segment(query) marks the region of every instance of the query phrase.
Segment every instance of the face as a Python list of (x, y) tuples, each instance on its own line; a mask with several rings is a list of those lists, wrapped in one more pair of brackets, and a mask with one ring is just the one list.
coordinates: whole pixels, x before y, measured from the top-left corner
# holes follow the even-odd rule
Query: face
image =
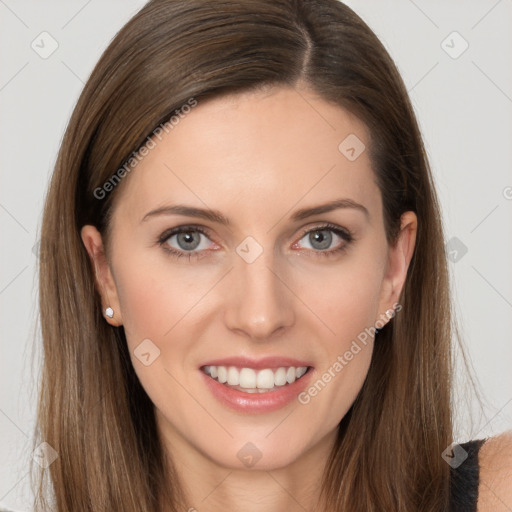
[(108, 258), (104, 258), (101, 237), (93, 226), (84, 226), (81, 237), (96, 266), (98, 284), (104, 305), (113, 307), (114, 317), (105, 321), (124, 327), (134, 369), (155, 407), (158, 425), (171, 451), (228, 468), (276, 469), (292, 464), (321, 446), (331, 446), (337, 426), (353, 403), (367, 375), (374, 343), (372, 325), (382, 326), (389, 318), (384, 315), (398, 300), (413, 249), (417, 221), (412, 211), (404, 214), (398, 244), (387, 246), (380, 195), (368, 155), (368, 133), (363, 123), (343, 109), (328, 103), (308, 91), (279, 88), (210, 100), (200, 103), (154, 146), (126, 179), (115, 202)]

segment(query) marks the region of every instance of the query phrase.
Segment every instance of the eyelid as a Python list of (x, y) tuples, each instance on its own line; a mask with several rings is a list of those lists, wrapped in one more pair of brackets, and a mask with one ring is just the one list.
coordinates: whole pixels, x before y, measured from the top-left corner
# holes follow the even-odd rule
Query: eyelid
[(309, 226), (303, 229), (299, 239), (303, 238), (304, 236), (313, 231), (318, 231), (325, 230), (332, 231), (338, 234), (343, 238), (348, 240), (352, 240), (353, 236), (352, 232), (347, 229), (343, 228), (342, 227), (328, 222), (324, 222), (314, 226)]
[(196, 231), (203, 234), (210, 239), (210, 230), (204, 226), (191, 224), (185, 224), (187, 225), (182, 225), (167, 229), (158, 237), (158, 241), (162, 243), (168, 240), (171, 236), (185, 232), (191, 232)]

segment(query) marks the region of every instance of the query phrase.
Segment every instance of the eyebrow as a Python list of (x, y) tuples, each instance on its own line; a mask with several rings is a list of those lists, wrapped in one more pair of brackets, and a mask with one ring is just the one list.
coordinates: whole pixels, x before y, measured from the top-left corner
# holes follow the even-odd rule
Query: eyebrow
[[(226, 226), (230, 225), (230, 220), (217, 210), (193, 207), (184, 205), (169, 205), (160, 207), (149, 212), (144, 216), (141, 222), (144, 222), (152, 217), (164, 215), (179, 215), (202, 218)], [(339, 209), (354, 209), (363, 213), (368, 220), (369, 212), (366, 207), (350, 199), (339, 199), (317, 206), (298, 210), (289, 218), (293, 221), (296, 222), (318, 214), (327, 213)]]

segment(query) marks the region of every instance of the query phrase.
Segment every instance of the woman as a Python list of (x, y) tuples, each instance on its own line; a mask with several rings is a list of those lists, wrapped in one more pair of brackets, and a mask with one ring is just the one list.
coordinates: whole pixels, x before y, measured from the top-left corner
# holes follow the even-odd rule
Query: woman
[(38, 420), (38, 442), (47, 442), (38, 505), (45, 508), (44, 485), (52, 483), (56, 510), (187, 510), (430, 511), (475, 509), (477, 492), (479, 511), (511, 501), (511, 441), (505, 437), (452, 446), (450, 345), (452, 337), (448, 280), (439, 208), (419, 130), (403, 83), (388, 54), (371, 30), (347, 7), (336, 1), (202, 1), (152, 0), (120, 31), (100, 60), (83, 91), (65, 135), (46, 202), (41, 249), (52, 258), (41, 258), (40, 303), (45, 356)]

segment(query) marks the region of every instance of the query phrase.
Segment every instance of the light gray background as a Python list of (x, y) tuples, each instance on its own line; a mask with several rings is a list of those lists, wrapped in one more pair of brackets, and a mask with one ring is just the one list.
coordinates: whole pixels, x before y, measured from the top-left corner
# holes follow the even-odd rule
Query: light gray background
[[(463, 378), (459, 379), (457, 441), (485, 437), (512, 428), (512, 265), (512, 177), (511, 173), (512, 109), (512, 0), (485, 0), (460, 2), (353, 0), (347, 3), (375, 30), (396, 61), (412, 97), (426, 143), (441, 200), (447, 239), (459, 239), (449, 243), (454, 300), (464, 341), (485, 400), (482, 412)], [(37, 343), (37, 314), (36, 249), (44, 194), (65, 126), (84, 83), (100, 55), (119, 28), (146, 2), (142, 0), (66, 0), (56, 1), (0, 0), (0, 156), (1, 160), (0, 219), (1, 240), (0, 275), (1, 388), (0, 393), (0, 503), (19, 510), (29, 510), (31, 501), (28, 473), (28, 463), (37, 396), (38, 352), (32, 364), (30, 357), (35, 338)], [(44, 59), (31, 48), (32, 41), (48, 50), (52, 41), (40, 33), (46, 31), (59, 43), (55, 53)], [(458, 57), (467, 41), (468, 49)]]

